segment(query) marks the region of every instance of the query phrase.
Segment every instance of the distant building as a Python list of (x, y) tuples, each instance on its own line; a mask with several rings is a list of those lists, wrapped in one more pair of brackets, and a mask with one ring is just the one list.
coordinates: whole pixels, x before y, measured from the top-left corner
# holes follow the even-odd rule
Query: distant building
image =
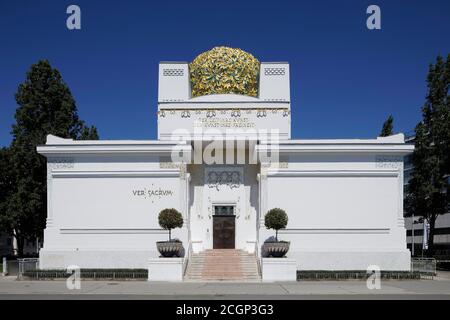
[[(3, 257), (8, 256), (8, 257), (17, 255), (17, 246), (15, 240), (13, 236), (5, 232), (0, 232), (0, 256)], [(24, 255), (38, 255), (39, 247), (36, 240), (25, 240), (24, 249)]]
[(2, 257), (5, 256), (9, 256), (13, 254), (13, 237), (12, 237), (6, 233), (2, 232), (1, 234), (0, 232), (0, 254)]

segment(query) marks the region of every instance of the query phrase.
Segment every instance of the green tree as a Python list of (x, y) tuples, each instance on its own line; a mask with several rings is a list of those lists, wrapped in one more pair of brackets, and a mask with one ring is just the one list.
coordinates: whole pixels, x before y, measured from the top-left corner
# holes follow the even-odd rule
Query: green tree
[(99, 138), (99, 134), (98, 136), (97, 128), (94, 126), (89, 127), (84, 127), (82, 131), (79, 139), (82, 140), (98, 140)]
[(0, 149), (0, 225), (1, 229), (13, 235), (13, 230), (8, 227), (12, 224), (13, 216), (14, 212), (8, 213), (9, 209), (8, 202), (12, 195), (16, 184), (15, 179), (15, 175), (13, 171), (13, 167), (11, 159), (11, 149), (6, 147)]
[(422, 121), (415, 127), (415, 150), (412, 157), (414, 171), (408, 186), (406, 204), (407, 212), (427, 219), (430, 225), (430, 234), (427, 255), (432, 256), (434, 252), (434, 245), (435, 223), (438, 216), (447, 212), (449, 208), (449, 188), (448, 179), (449, 175), (450, 139), (450, 100), (449, 96), (450, 74), (450, 54), (446, 60), (439, 56), (434, 64), (430, 65), (427, 80), (427, 93), (426, 102), (422, 109)]
[(166, 208), (168, 209), (163, 209), (159, 214), (158, 219), (159, 225), (164, 229), (170, 231), (168, 232), (169, 238), (169, 243), (172, 239), (171, 238), (171, 230), (175, 228), (180, 228), (182, 227), (184, 222), (183, 219), (182, 214), (177, 210), (173, 208)]
[(278, 241), (278, 230), (286, 228), (288, 221), (288, 217), (286, 213), (283, 209), (278, 208), (274, 208), (270, 210), (269, 210), (265, 216), (264, 220), (266, 229), (274, 229), (276, 232), (275, 240)]
[(394, 119), (393, 118), (391, 114), (383, 124), (382, 129), (380, 135), (380, 137), (384, 137), (389, 136), (393, 134), (393, 123)]
[[(0, 176), (0, 185), (8, 186), (8, 191), (3, 193), (0, 199), (0, 222), (3, 229), (14, 234), (18, 244), (18, 254), (22, 256), (24, 240), (41, 236), (43, 230), (45, 226), (46, 211), (46, 160), (36, 152), (36, 146), (44, 144), (49, 133), (64, 138), (80, 139), (86, 128), (83, 121), (79, 119), (75, 102), (69, 89), (58, 70), (54, 69), (47, 60), (42, 60), (31, 66), (23, 83), (19, 85), (18, 90), (15, 96), (18, 107), (15, 114), (16, 123), (12, 127), (13, 140), (9, 148), (2, 150), (2, 157), (6, 158), (1, 170), (8, 170), (10, 177)], [(98, 137), (95, 127), (88, 129), (90, 135)]]

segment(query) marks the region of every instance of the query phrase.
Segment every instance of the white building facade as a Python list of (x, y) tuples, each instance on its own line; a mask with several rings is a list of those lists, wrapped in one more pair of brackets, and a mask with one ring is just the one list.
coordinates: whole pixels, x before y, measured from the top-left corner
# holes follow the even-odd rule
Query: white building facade
[[(271, 208), (282, 208), (288, 213), (289, 221), (286, 229), (280, 231), (279, 239), (290, 241), (289, 258), (295, 260), (298, 270), (366, 270), (369, 265), (377, 265), (383, 270), (410, 270), (410, 252), (406, 248), (406, 236), (403, 215), (403, 157), (412, 152), (413, 146), (405, 144), (403, 135), (364, 140), (291, 140), (291, 117), (289, 63), (255, 63), (252, 55), (220, 47), (218, 53), (228, 64), (211, 56), (201, 56), (203, 79), (195, 72), (196, 64), (163, 62), (159, 66), (158, 139), (147, 141), (76, 141), (49, 136), (45, 145), (38, 147), (38, 152), (48, 158), (48, 215), (40, 261), (42, 269), (65, 268), (71, 264), (85, 268), (146, 268), (148, 259), (159, 257), (155, 242), (167, 239), (167, 232), (158, 226), (158, 213), (165, 208), (174, 208), (182, 213), (184, 220), (183, 228), (173, 230), (173, 236), (183, 241), (188, 256), (209, 249), (229, 248), (240, 249), (260, 257), (260, 246), (275, 233), (264, 227), (264, 215)], [(216, 70), (219, 66), (234, 77), (231, 82)], [(248, 62), (258, 72), (253, 79), (248, 67)], [(246, 86), (252, 81), (256, 88)]]

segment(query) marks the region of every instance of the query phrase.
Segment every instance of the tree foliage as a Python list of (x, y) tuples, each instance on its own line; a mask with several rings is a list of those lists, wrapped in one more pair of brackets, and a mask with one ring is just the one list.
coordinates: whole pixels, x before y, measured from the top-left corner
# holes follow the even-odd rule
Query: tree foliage
[(183, 225), (183, 218), (180, 212), (173, 208), (166, 208), (168, 209), (163, 209), (159, 214), (158, 219), (159, 225), (164, 229), (169, 231), (169, 241), (171, 241), (171, 230), (175, 228), (181, 228)]
[[(0, 225), (4, 229), (11, 224), (13, 218), (13, 214), (6, 214), (9, 210), (7, 201), (6, 200), (10, 198), (14, 191), (16, 182), (15, 180), (15, 176), (13, 172), (13, 167), (11, 159), (11, 152), (10, 148), (1, 148), (0, 151)], [(9, 229), (8, 232), (12, 233), (13, 230)]]
[(1, 151), (1, 168), (0, 185), (2, 189), (0, 201), (0, 225), (2, 229), (15, 235), (18, 243), (19, 255), (22, 255), (23, 245), (24, 240), (41, 236), (45, 223), (47, 209), (46, 202), (46, 184), (47, 180), (46, 159), (36, 152), (36, 147), (45, 143), (47, 134), (51, 134), (64, 138), (78, 139), (85, 137), (99, 138), (94, 126), (87, 130), (83, 121), (79, 119), (75, 102), (69, 89), (58, 70), (54, 69), (47, 60), (42, 60), (32, 66), (28, 72), (25, 81), (19, 85), (15, 98), (18, 106), (15, 115), (15, 123), (12, 128), (13, 139), (11, 145)]
[(450, 74), (450, 54), (446, 60), (439, 56), (434, 64), (430, 64), (427, 80), (428, 90), (425, 104), (422, 109), (422, 121), (415, 127), (415, 150), (412, 157), (412, 163), (414, 167), (414, 171), (408, 185), (406, 203), (407, 212), (427, 219), (430, 225), (430, 231), (428, 256), (433, 255), (435, 223), (438, 216), (449, 211), (449, 185), (448, 181), (450, 170), (450, 100), (449, 96)]
[(288, 217), (286, 213), (283, 209), (278, 208), (274, 208), (270, 210), (269, 210), (265, 216), (264, 223), (265, 221), (265, 227), (268, 229), (272, 229), (276, 230), (276, 239), (278, 242), (278, 230), (283, 229), (287, 226), (288, 221)]
[(98, 140), (99, 138), (99, 134), (98, 136), (97, 128), (94, 126), (89, 127), (84, 127), (80, 135), (80, 140)]
[(393, 123), (394, 119), (393, 118), (391, 114), (383, 124), (382, 129), (380, 135), (380, 137), (384, 137), (388, 136), (393, 135)]

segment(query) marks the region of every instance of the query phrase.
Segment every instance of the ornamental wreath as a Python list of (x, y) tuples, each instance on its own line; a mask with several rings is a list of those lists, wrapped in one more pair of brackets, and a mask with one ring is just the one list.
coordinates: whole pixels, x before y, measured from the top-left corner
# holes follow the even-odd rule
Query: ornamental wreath
[(213, 94), (227, 94), (232, 93), (256, 97), (258, 96), (258, 83), (260, 67), (260, 62), (252, 55), (238, 48), (220, 47), (216, 47), (197, 56), (189, 66), (192, 96), (195, 97)]

